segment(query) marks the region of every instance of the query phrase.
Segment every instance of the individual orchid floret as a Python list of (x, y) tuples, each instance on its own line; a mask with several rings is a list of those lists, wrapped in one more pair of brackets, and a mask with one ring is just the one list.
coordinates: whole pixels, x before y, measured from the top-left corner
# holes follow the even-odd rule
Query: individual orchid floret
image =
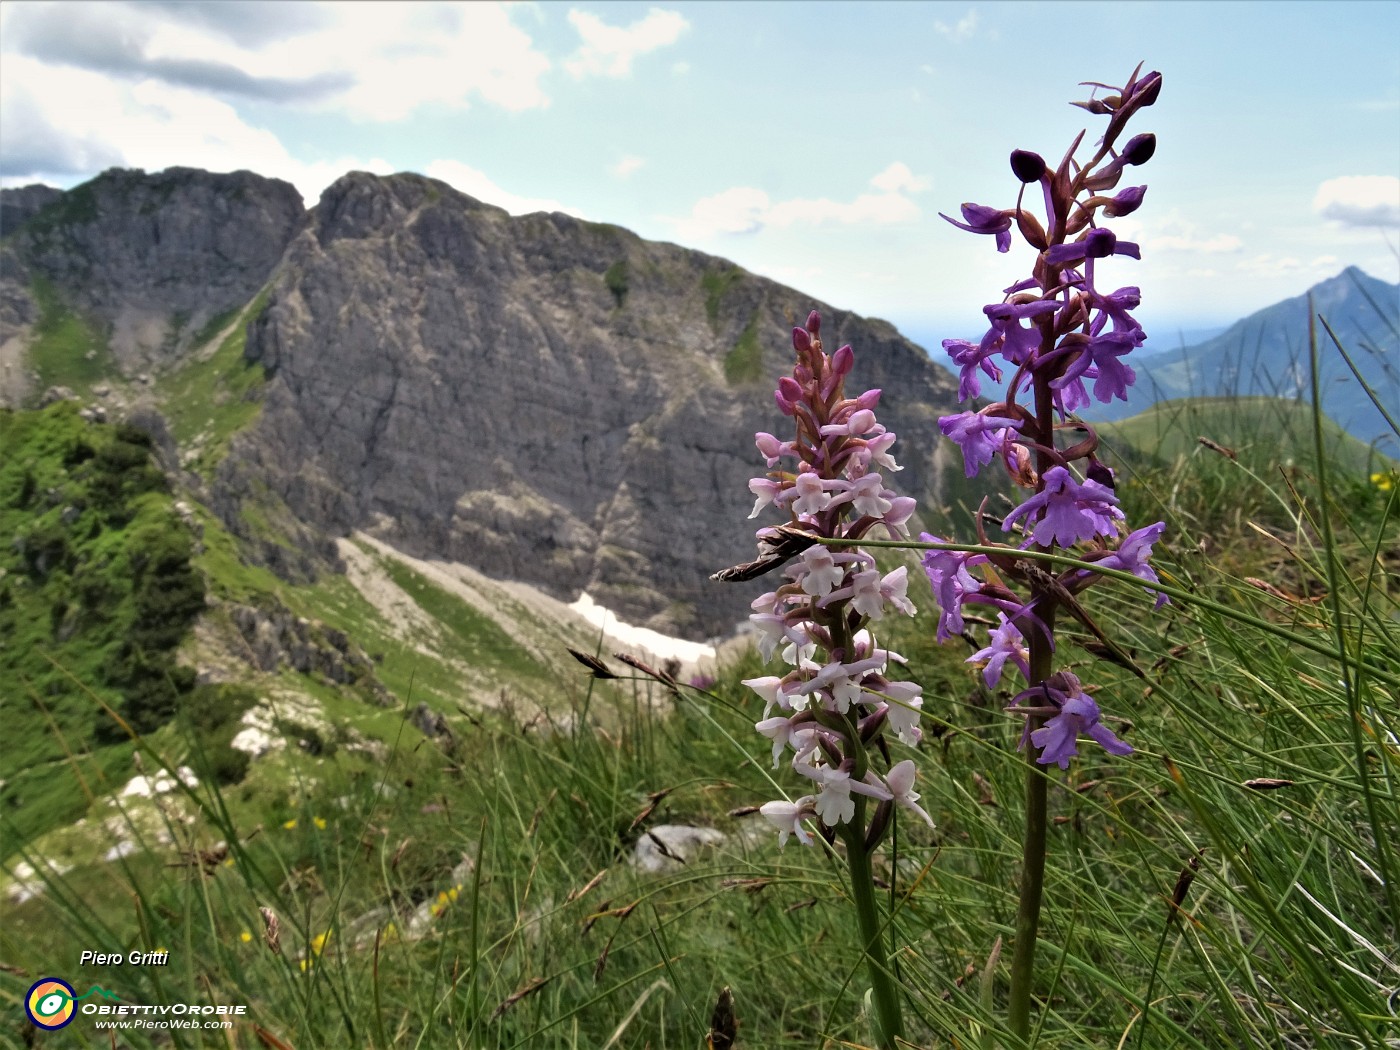
[(1136, 211), (1142, 204), (1147, 189), (1145, 185), (1127, 188), (1118, 192), (1115, 196), (1104, 201), (1104, 213), (1108, 216), (1114, 218), (1129, 215)]
[(943, 347), (960, 369), (958, 401), (966, 401), (979, 396), (981, 392), (980, 378), (977, 374), (979, 369), (995, 382), (1001, 382), (1003, 372), (994, 362), (994, 348), (985, 348), (979, 344), (959, 339), (949, 339), (942, 342)]
[[(956, 551), (928, 550), (922, 557), (922, 564), (940, 610), (937, 640), (942, 642), (963, 632), (964, 626), (961, 610), (966, 598), (980, 590), (981, 582), (969, 572), (970, 567), (987, 561), (987, 556)], [(931, 543), (944, 543), (951, 542), (924, 532), (920, 537), (921, 541)]]
[(1080, 348), (1072, 362), (1060, 376), (1050, 382), (1051, 389), (1059, 391), (1080, 380), (1086, 374), (1095, 377), (1094, 396), (1106, 405), (1116, 398), (1126, 401), (1128, 389), (1136, 380), (1136, 372), (1120, 360), (1139, 345), (1134, 333), (1129, 331), (1113, 331), (1100, 336), (1086, 338), (1077, 333), (1072, 337), (1081, 340)]
[(878, 695), (887, 700), (886, 719), (900, 741), (911, 747), (916, 746), (922, 738), (922, 731), (919, 724), (923, 705), (922, 688), (915, 683), (903, 682), (885, 682), (880, 686)]
[(890, 502), (890, 507), (880, 520), (892, 537), (901, 538), (907, 536), (907, 525), (917, 508), (917, 503), (912, 497), (902, 496), (895, 496)]
[(934, 822), (927, 812), (917, 804), (922, 796), (913, 790), (915, 779), (915, 767), (913, 761), (905, 759), (891, 767), (885, 778), (885, 784), (895, 803), (908, 809), (920, 817), (930, 827), (934, 827)]
[(1014, 212), (1000, 210), (972, 203), (963, 203), (960, 210), (965, 221), (960, 222), (940, 212), (940, 216), (953, 225), (968, 232), (995, 235), (997, 252), (1005, 253), (1009, 251), (1011, 243), (1010, 229), (1012, 225)]
[(1045, 253), (1046, 264), (1061, 266), (1089, 259), (1106, 258), (1113, 255), (1123, 255), (1136, 259), (1140, 259), (1140, 249), (1136, 243), (1119, 240), (1111, 230), (1097, 227), (1081, 239), (1068, 244), (1055, 245)]
[(760, 806), (760, 813), (779, 829), (779, 848), (785, 846), (789, 836), (795, 836), (801, 844), (809, 846), (814, 844), (813, 836), (803, 827), (803, 820), (813, 818), (816, 814), (813, 806), (815, 796), (804, 796), (793, 802), (781, 801), (771, 801)]
[(828, 594), (841, 583), (845, 576), (845, 568), (838, 564), (832, 549), (820, 546), (815, 546), (802, 553), (801, 558), (806, 571), (802, 574), (801, 585), (802, 589), (806, 594), (819, 598)]
[(1044, 472), (1042, 490), (1014, 509), (1003, 522), (1003, 530), (1009, 530), (1017, 519), (1024, 519), (1035, 543), (1046, 546), (1054, 542), (1066, 547), (1099, 535), (1114, 536), (1113, 521), (1123, 519), (1116, 495), (1109, 489), (1091, 480), (1077, 482), (1066, 468), (1057, 465)]
[(963, 453), (966, 477), (970, 478), (976, 476), (982, 466), (988, 463), (1003, 446), (1008, 438), (1008, 430), (1016, 430), (1021, 426), (1020, 420), (977, 412), (966, 412), (940, 417), (939, 426), (943, 434), (955, 442)]
[(1080, 735), (1088, 736), (1110, 753), (1121, 757), (1133, 753), (1133, 748), (1116, 737), (1101, 721), (1101, 712), (1096, 702), (1084, 692), (1080, 680), (1070, 672), (1063, 671), (1018, 695), (1013, 702), (1013, 706), (1025, 704), (1025, 712), (1042, 711), (1052, 715), (1041, 728), (1030, 733), (1029, 744), (1042, 750), (1036, 761), (1043, 765), (1056, 764), (1063, 769), (1068, 768), (1069, 759), (1078, 755), (1077, 740)]
[(766, 718), (775, 706), (785, 709), (791, 707), (783, 692), (784, 679), (776, 676), (766, 676), (758, 678), (742, 680), (741, 684), (747, 686), (759, 695), (765, 702), (764, 714)]
[(967, 663), (982, 664), (984, 680), (989, 688), (997, 688), (1005, 665), (1009, 661), (1021, 672), (1023, 679), (1029, 681), (1030, 673), (1027, 658), (1028, 653), (1021, 633), (1008, 619), (1004, 613), (998, 613), (999, 626), (989, 632), (989, 644), (968, 658)]
[[(1160, 579), (1148, 562), (1153, 546), (1161, 537), (1165, 529), (1165, 522), (1158, 522), (1130, 533), (1119, 545), (1118, 549), (1097, 563), (1104, 567), (1131, 573), (1150, 583), (1160, 583)], [(1159, 608), (1170, 600), (1163, 592), (1148, 590), (1156, 596), (1154, 607)]]
[(765, 457), (767, 467), (771, 468), (775, 467), (782, 457), (794, 454), (793, 444), (789, 442), (781, 442), (774, 435), (764, 432), (760, 432), (755, 435), (755, 443), (761, 454)]
[(1033, 321), (1037, 318), (1058, 311), (1059, 305), (1053, 301), (1038, 300), (1022, 304), (1000, 303), (984, 307), (984, 313), (991, 322), (992, 326), (982, 340), (981, 349), (998, 348), (1005, 359), (1014, 364), (1024, 363), (1040, 344), (1041, 336), (1034, 324), (1028, 327), (1020, 325), (1023, 320)]

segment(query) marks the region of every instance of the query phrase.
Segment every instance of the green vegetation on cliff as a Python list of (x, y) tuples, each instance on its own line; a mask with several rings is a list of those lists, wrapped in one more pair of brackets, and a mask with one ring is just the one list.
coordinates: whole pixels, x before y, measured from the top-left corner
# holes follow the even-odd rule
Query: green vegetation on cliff
[(194, 685), (194, 672), (175, 663), (174, 653), (204, 603), (203, 582), (190, 565), (191, 537), (176, 515), (164, 477), (151, 460), (150, 438), (136, 428), (90, 423), (79, 416), (76, 404), (64, 401), (37, 413), (0, 411), (0, 445), (8, 451), (0, 466), (0, 633), (0, 716), (7, 728), (7, 743), (0, 758), (0, 810), (21, 831), (50, 823), (60, 812), (81, 813), (87, 801), (66, 760), (69, 756), (124, 743), (127, 735), (113, 711), (137, 732), (149, 732), (168, 722)]

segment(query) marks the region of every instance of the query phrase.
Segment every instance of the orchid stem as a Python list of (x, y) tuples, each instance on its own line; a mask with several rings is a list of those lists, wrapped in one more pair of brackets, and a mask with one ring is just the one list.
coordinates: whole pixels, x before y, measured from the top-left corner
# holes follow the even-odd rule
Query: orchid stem
[(1034, 749), (1028, 749), (1026, 779), (1026, 828), (1023, 842), (1022, 873), (1011, 970), (1011, 988), (1008, 1012), (1011, 1031), (1024, 1042), (1028, 1042), (1031, 1028), (1031, 1009), (1035, 954), (1042, 898), (1046, 853), (1047, 809), (1047, 777), (1036, 765)]
[(881, 1050), (896, 1050), (895, 1038), (903, 1034), (903, 1028), (899, 993), (894, 981), (891, 963), (877, 901), (870, 855), (865, 846), (862, 833), (846, 832), (846, 828), (860, 829), (864, 827), (862, 799), (854, 820), (843, 827), (842, 837), (845, 843), (852, 893), (855, 901), (861, 938), (871, 981), (877, 1045)]
[[(1047, 844), (1047, 807), (1048, 779), (1038, 766), (1030, 735), (1042, 726), (1044, 719), (1031, 714), (1026, 730), (1026, 826), (1023, 840), (1022, 871), (1011, 968), (1011, 984), (1008, 1019), (1012, 1033), (1024, 1044), (1030, 1044), (1032, 993), (1035, 972), (1035, 953), (1042, 900)], [(1044, 632), (1033, 632), (1029, 640), (1029, 683), (1042, 684), (1052, 673), (1056, 599), (1038, 584), (1033, 589), (1033, 601), (1039, 598)], [(1053, 435), (1054, 401), (1047, 375), (1041, 373), (1035, 379), (1037, 430), (1044, 435)], [(1044, 487), (1043, 476), (1052, 463), (1047, 452), (1037, 453), (1039, 473), (1037, 491)], [(1042, 324), (1042, 338), (1047, 346), (1052, 342), (1048, 324)]]

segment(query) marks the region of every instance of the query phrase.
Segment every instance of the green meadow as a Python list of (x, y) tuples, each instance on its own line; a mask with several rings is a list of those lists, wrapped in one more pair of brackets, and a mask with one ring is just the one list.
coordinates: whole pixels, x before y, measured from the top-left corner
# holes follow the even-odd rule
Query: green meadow
[[(322, 733), (290, 714), (277, 728), (296, 744), (227, 770), (227, 725), (254, 698), (226, 686), (223, 715), (183, 717), (115, 741), (93, 713), (121, 706), (100, 684), (114, 654), (78, 631), (69, 645), (13, 645), (4, 657), (47, 720), (21, 718), (21, 768), (6, 770), (7, 792), (25, 783), (25, 807), (5, 806), (8, 870), (28, 865), (33, 895), (6, 903), (0, 988), (13, 1007), (0, 1037), (16, 1045), (113, 1046), (88, 1015), (56, 1034), (26, 1033), (18, 1005), (32, 980), (56, 970), (80, 992), (99, 984), (129, 1003), (245, 1003), (248, 1012), (228, 1031), (123, 1032), (122, 1046), (662, 1048), (703, 1047), (721, 988), (731, 988), (740, 1047), (861, 1046), (870, 1040), (862, 964), (838, 858), (824, 846), (784, 848), (751, 807), (796, 791), (752, 729), (760, 703), (738, 680), (762, 673), (754, 655), (734, 655), (711, 687), (672, 689), (599, 653), (619, 679), (532, 666), (525, 646), (503, 660), (498, 629), (400, 565), (394, 578), (436, 621), (457, 665), (497, 660), (502, 703), (443, 709), (450, 734), (427, 739), (407, 717), (421, 696), (444, 696), (447, 663), (404, 650), (383, 664), (400, 706), (378, 709), (325, 682), (298, 686), (321, 702)], [(1065, 773), (1050, 769), (1052, 824), (1035, 1047), (1382, 1047), (1395, 1045), (1400, 746), (1395, 469), (1276, 405), (1164, 405), (1105, 434), (1126, 469), (1119, 489), (1131, 521), (1167, 520), (1159, 570), (1173, 601), (1157, 616), (1142, 586), (1097, 587), (1088, 600), (1132, 667), (1102, 659), (1084, 632), (1062, 635), (1061, 649), (1137, 751), (1125, 759), (1092, 752)], [(1014, 922), (1024, 766), (1006, 693), (987, 690), (960, 642), (937, 648), (927, 594), (918, 617), (887, 636), (925, 688), (926, 742), (912, 755), (935, 830), (902, 824), (878, 866), (912, 1046), (1017, 1046), (994, 1010), (1006, 975), (998, 953)], [(34, 427), (34, 483), (5, 475), (9, 507), (53, 489), (64, 458), (121, 460), (115, 431), (78, 455), (72, 411), (61, 405), (40, 416), (6, 416), (7, 438)], [(68, 555), (73, 578), (126, 557), (162, 497), (133, 492), (130, 521), (102, 520)], [(713, 828), (718, 842), (645, 873), (630, 863), (640, 841), (662, 824)], [(1, 583), (5, 612), (49, 629), (49, 589), (12, 568)], [(141, 769), (189, 767), (199, 778), (162, 796), (103, 798), (133, 777)], [(75, 966), (81, 950), (170, 951), (163, 968)], [(373, 612), (326, 590), (323, 615), (366, 629)], [(30, 807), (57, 793), (47, 839), (32, 835)], [(217, 577), (221, 542), (205, 531), (205, 577)], [(52, 497), (27, 536), (64, 514)], [(41, 769), (82, 791), (65, 802)], [(315, 596), (283, 590), (282, 599), (303, 608)]]

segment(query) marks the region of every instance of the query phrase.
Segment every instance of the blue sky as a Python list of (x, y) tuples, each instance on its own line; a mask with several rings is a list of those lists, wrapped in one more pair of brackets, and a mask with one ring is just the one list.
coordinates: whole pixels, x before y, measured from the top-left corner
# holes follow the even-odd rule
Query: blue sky
[(1142, 287), (1144, 323), (1174, 330), (1214, 327), (1298, 292), (1352, 264), (1391, 282), (1400, 277), (1400, 5), (1389, 3), (886, 3), (472, 4), (108, 3), (7, 2), (0, 6), (0, 183), (74, 185), (110, 166), (244, 168), (292, 180), (311, 203), (344, 170), (421, 171), (515, 212), (557, 208), (720, 255), (842, 307), (887, 318), (928, 345), (943, 337), (979, 335), (980, 308), (1027, 270), (1027, 254), (997, 255), (989, 239), (960, 233), (937, 217), (966, 201), (1009, 207), (1017, 189), (1005, 160), (1019, 146), (1057, 158), (1081, 127), (1094, 137), (1102, 121), (1068, 105), (1084, 80), (1123, 81), (1138, 61), (1165, 74), (1161, 99), (1131, 126), (1158, 134), (1157, 156), (1137, 172), (1149, 188), (1143, 209), (1114, 228), (1142, 244), (1143, 261), (1114, 260), (1113, 280)]

